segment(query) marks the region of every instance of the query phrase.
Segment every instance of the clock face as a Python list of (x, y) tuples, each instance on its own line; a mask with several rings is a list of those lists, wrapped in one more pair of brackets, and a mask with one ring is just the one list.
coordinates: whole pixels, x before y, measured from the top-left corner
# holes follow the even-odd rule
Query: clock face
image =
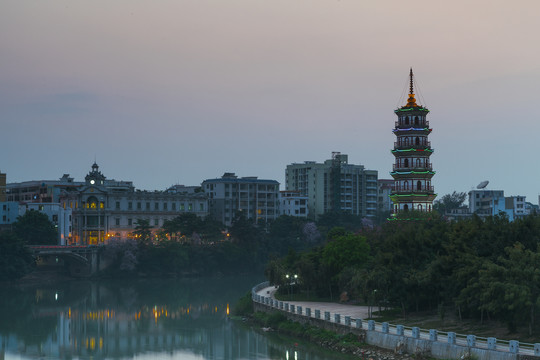
[(93, 184), (95, 183), (95, 180), (91, 179), (93, 180), (90, 180), (90, 183)]

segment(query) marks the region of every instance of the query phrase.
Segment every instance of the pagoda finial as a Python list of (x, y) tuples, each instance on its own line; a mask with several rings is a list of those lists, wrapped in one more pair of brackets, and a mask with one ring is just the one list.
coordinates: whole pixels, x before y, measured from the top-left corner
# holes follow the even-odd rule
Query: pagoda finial
[(413, 94), (414, 93), (413, 80), (413, 71), (411, 66), (410, 71), (410, 75), (409, 73), (410, 79), (410, 90), (409, 94)]
[(409, 96), (407, 102), (407, 104), (403, 107), (407, 108), (414, 107), (418, 107), (417, 103), (416, 105), (416, 100), (414, 94), (414, 84), (412, 67), (411, 66), (409, 75), (410, 79), (410, 87)]

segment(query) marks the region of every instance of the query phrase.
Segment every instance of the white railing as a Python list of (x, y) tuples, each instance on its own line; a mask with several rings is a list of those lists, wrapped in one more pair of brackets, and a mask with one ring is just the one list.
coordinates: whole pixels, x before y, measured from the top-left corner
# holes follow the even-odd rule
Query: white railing
[(269, 296), (258, 295), (257, 293), (263, 289), (269, 287), (269, 282), (264, 282), (255, 286), (252, 290), (252, 301), (262, 304), (280, 311), (310, 318), (318, 319), (333, 323), (339, 324), (353, 328), (375, 331), (380, 333), (407, 337), (414, 339), (419, 339), (442, 342), (462, 346), (466, 348), (475, 348), (509, 353), (514, 354), (533, 356), (540, 356), (540, 343), (527, 343), (514, 340), (503, 340), (492, 337), (478, 337), (474, 335), (468, 335), (451, 332), (446, 332), (433, 329), (425, 329), (401, 325), (391, 324), (387, 322), (377, 322), (373, 320), (364, 320), (325, 311), (300, 306), (277, 300)]

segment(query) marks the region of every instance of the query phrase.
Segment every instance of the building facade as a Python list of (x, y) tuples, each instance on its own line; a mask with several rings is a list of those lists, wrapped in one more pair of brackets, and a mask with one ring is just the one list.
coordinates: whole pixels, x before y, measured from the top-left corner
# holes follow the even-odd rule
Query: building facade
[(0, 203), (5, 202), (6, 202), (6, 178), (7, 178), (5, 173), (2, 173), (0, 170)]
[(301, 194), (300, 191), (280, 191), (279, 200), (279, 214), (283, 215), (307, 218), (309, 213), (308, 208), (308, 197)]
[(267, 222), (276, 219), (279, 215), (279, 183), (275, 180), (266, 180), (255, 177), (243, 177), (239, 178), (233, 173), (225, 173), (221, 178), (204, 180), (202, 184), (203, 189), (208, 198), (210, 216), (215, 220), (221, 222), (227, 226), (231, 226), (234, 219), (240, 213), (244, 214), (246, 218), (253, 219), (256, 223)]
[(378, 185), (378, 211), (387, 213), (392, 212), (393, 208), (393, 203), (390, 197), (394, 188), (394, 179), (378, 179), (377, 183)]
[(393, 129), (396, 139), (392, 152), (395, 157), (395, 161), (391, 175), (394, 180), (394, 188), (390, 196), (393, 203), (393, 214), (411, 210), (432, 212), (433, 202), (436, 196), (431, 180), (435, 173), (430, 162), (430, 157), (433, 152), (428, 137), (432, 130), (425, 116), (429, 113), (428, 109), (416, 103), (414, 91), (413, 73), (411, 68), (410, 75), (410, 89), (407, 104), (394, 111), (398, 118)]
[(327, 160), (323, 163), (317, 163), (313, 161), (307, 161), (303, 163), (294, 163), (287, 166), (285, 174), (287, 191), (297, 191), (302, 195), (308, 197), (308, 209), (310, 216), (316, 217), (325, 213), (334, 211), (339, 212), (343, 211), (352, 214), (362, 216), (375, 216), (377, 209), (377, 170), (367, 170), (361, 165), (348, 164), (348, 155), (334, 152), (331, 159)]

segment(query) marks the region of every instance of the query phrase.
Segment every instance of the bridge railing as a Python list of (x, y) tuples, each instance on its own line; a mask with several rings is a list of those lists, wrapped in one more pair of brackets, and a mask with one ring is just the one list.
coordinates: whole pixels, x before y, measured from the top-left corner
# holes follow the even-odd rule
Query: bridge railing
[(411, 338), (442, 342), (462, 346), (466, 348), (476, 348), (530, 356), (540, 356), (540, 343), (527, 343), (514, 340), (503, 340), (492, 337), (480, 337), (470, 334), (461, 334), (453, 332), (447, 332), (434, 329), (426, 329), (382, 322), (352, 318), (348, 316), (343, 317), (339, 314), (306, 307), (305, 309), (297, 305), (277, 300), (269, 296), (258, 295), (257, 293), (265, 288), (270, 287), (269, 282), (263, 282), (252, 288), (252, 300), (256, 302), (284, 312), (291, 313), (301, 316), (323, 320), (331, 323), (335, 323), (354, 328), (378, 332), (384, 334), (389, 334)]

